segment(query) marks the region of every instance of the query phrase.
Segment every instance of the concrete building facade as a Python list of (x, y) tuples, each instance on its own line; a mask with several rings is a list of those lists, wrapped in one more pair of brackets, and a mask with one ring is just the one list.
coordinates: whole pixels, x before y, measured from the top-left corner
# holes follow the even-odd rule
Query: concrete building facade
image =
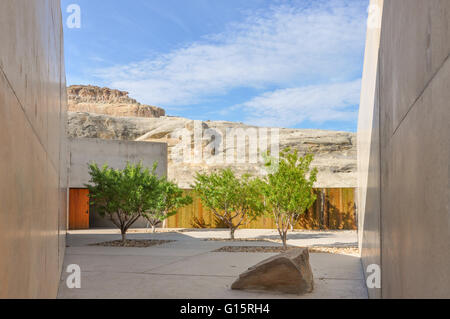
[(0, 5), (0, 202), (0, 298), (56, 298), (64, 256), (67, 213), (68, 148), (65, 136), (67, 105), (64, 63), (62, 23), (60, 0), (1, 0)]
[(89, 183), (90, 177), (88, 169), (88, 165), (93, 162), (101, 166), (106, 164), (110, 167), (117, 169), (123, 169), (127, 162), (135, 164), (141, 162), (144, 167), (152, 168), (154, 162), (158, 164), (156, 172), (159, 176), (167, 176), (168, 158), (167, 143), (145, 142), (140, 142), (117, 140), (111, 140), (84, 138), (69, 138), (70, 158), (70, 167), (69, 182), (70, 188), (85, 188), (85, 184)]
[(368, 26), (358, 134), (358, 158), (359, 174), (358, 197), (359, 219), (359, 239), (364, 269), (373, 264), (381, 266), (381, 288), (368, 289), (372, 298), (450, 298), (450, 214), (449, 210), (450, 116), (450, 2), (446, 0), (398, 0), (392, 1), (372, 0)]
[[(85, 189), (90, 180), (89, 169), (89, 163), (96, 163), (100, 166), (106, 164), (110, 167), (117, 169), (122, 169), (126, 166), (127, 162), (134, 164), (142, 162), (143, 166), (151, 169), (155, 161), (158, 165), (156, 171), (157, 176), (167, 176), (168, 162), (168, 148), (166, 143), (148, 142), (140, 142), (116, 140), (108, 140), (88, 138), (69, 138), (70, 156), (69, 187), (71, 190), (70, 194), (74, 194), (73, 191), (77, 189)], [(95, 210), (91, 207), (89, 217), (89, 228), (115, 227), (113, 223), (95, 213)], [(132, 227), (146, 227), (146, 223), (145, 219), (141, 218)], [(69, 196), (69, 202), (73, 199)]]

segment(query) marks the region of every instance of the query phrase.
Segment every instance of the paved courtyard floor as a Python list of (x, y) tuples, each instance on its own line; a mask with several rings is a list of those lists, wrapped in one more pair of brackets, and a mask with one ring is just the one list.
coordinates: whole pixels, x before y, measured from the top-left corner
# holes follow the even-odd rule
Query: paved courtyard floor
[[(170, 243), (144, 248), (89, 246), (90, 244), (120, 239), (120, 235), (117, 230), (68, 231), (66, 251), (58, 298), (194, 298), (211, 299), (234, 298), (240, 299), (257, 298), (367, 298), (367, 291), (364, 284), (361, 262), (358, 256), (321, 253), (309, 253), (315, 281), (315, 289), (313, 293), (301, 296), (284, 294), (239, 291), (231, 290), (230, 286), (237, 276), (251, 266), (275, 254), (271, 253), (212, 252), (217, 249), (226, 246), (276, 246), (281, 244), (268, 241), (237, 242), (223, 241), (204, 241), (208, 238), (228, 238), (227, 230), (192, 230), (152, 233), (148, 233), (144, 230), (134, 230), (128, 235), (127, 239), (148, 239), (175, 240)], [(297, 231), (289, 234), (288, 244), (295, 246), (334, 246), (343, 247), (356, 245), (356, 231)], [(275, 240), (279, 237), (275, 230), (238, 230), (235, 238), (257, 238), (263, 240)], [(65, 271), (69, 264), (76, 264), (81, 267), (81, 289), (68, 289), (65, 280), (69, 274)]]

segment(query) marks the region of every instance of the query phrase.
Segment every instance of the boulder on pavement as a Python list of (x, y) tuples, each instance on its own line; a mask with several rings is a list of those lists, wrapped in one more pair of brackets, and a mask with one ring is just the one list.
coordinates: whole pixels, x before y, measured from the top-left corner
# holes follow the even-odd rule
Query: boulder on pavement
[(242, 273), (236, 281), (232, 284), (231, 289), (250, 290), (259, 290), (274, 291), (293, 294), (302, 294), (312, 292), (314, 287), (313, 276), (309, 260), (309, 253), (307, 248), (305, 249), (294, 249), (269, 258), (248, 269), (246, 272)]

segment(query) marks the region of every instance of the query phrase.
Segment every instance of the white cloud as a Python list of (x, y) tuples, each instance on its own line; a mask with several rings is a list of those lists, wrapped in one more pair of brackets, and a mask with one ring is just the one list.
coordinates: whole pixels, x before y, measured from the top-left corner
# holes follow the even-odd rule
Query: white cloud
[[(168, 53), (158, 55), (146, 60), (95, 71), (96, 76), (113, 87), (129, 91), (132, 96), (145, 103), (162, 106), (167, 108), (192, 105), (213, 96), (225, 95), (234, 88), (255, 88), (261, 91), (286, 87), (298, 87), (311, 84), (343, 82), (359, 77), (361, 53), (364, 45), (365, 29), (365, 1), (332, 1), (315, 1), (309, 5), (286, 5), (274, 6), (266, 10), (249, 14), (245, 21), (231, 25), (222, 34), (212, 34), (204, 39)], [(247, 103), (247, 107), (272, 95), (296, 94), (288, 89), (266, 94)], [(320, 98), (314, 100), (320, 104), (325, 95)], [(312, 86), (303, 90), (313, 90)]]
[(361, 80), (358, 80), (350, 82), (310, 86), (295, 88), (283, 89), (265, 93), (255, 98), (236, 107), (244, 110), (247, 114), (246, 123), (257, 125), (266, 126), (289, 127), (305, 121), (320, 123), (331, 121), (348, 122), (356, 119), (357, 113), (351, 106), (359, 104)]

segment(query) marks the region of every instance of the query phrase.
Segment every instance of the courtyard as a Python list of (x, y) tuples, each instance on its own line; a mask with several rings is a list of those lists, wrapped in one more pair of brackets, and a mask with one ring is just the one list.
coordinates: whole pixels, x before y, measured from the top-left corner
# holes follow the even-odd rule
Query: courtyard
[[(280, 247), (281, 243), (277, 242), (279, 236), (276, 230), (256, 230), (242, 229), (236, 231), (236, 241), (227, 240), (229, 233), (226, 229), (163, 229), (156, 233), (150, 233), (145, 229), (130, 230), (128, 240), (152, 240), (171, 241), (161, 244), (143, 248), (139, 247), (109, 247), (94, 245), (99, 243), (112, 241), (120, 239), (120, 232), (112, 229), (96, 229), (92, 230), (69, 231), (67, 235), (67, 244), (62, 275), (60, 281), (58, 298), (64, 299), (81, 298), (146, 298), (159, 298), (248, 299), (271, 298), (275, 299), (300, 298), (368, 298), (360, 258), (356, 252), (357, 240), (356, 231), (294, 231), (289, 234), (288, 241), (289, 246), (311, 247), (310, 261), (314, 276), (315, 289), (313, 293), (300, 296), (296, 295), (231, 290), (230, 286), (237, 277), (248, 268), (277, 253), (255, 252), (238, 252), (216, 251), (224, 247)], [(66, 284), (67, 266), (72, 264), (80, 265), (81, 271), (81, 289), (69, 289)]]

